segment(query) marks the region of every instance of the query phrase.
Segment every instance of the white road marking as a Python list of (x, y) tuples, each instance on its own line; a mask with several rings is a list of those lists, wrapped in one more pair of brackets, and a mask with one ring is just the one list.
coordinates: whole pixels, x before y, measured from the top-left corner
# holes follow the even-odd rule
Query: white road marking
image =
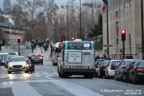
[(61, 87), (62, 87), (68, 91), (76, 96), (103, 96), (103, 95), (95, 92), (89, 89), (79, 85), (72, 83), (65, 82), (59, 81), (51, 81), (54, 83)]
[(14, 82), (12, 88), (12, 89), (14, 96), (41, 96), (38, 92), (31, 87), (28, 83), (24, 82)]

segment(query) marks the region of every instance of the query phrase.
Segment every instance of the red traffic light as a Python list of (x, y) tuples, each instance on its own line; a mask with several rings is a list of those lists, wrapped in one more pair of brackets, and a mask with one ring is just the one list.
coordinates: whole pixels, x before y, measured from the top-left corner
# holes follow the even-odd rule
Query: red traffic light
[(73, 38), (72, 36), (72, 40), (75, 40), (74, 36)]
[(20, 43), (21, 39), (21, 37), (19, 35), (17, 38), (17, 42)]
[(125, 41), (126, 39), (126, 30), (121, 30), (121, 35), (122, 41)]
[(126, 34), (126, 30), (122, 30), (121, 32), (122, 36), (124, 34)]
[(17, 37), (18, 40), (22, 39), (20, 38), (22, 37)]

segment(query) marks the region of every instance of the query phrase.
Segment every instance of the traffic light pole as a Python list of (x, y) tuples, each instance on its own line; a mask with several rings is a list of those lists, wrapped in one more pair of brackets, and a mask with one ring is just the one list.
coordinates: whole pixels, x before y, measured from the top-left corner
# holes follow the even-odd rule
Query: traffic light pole
[(122, 40), (123, 46), (123, 59), (125, 59), (125, 42), (126, 41)]
[(18, 53), (20, 57), (20, 43), (18, 43)]

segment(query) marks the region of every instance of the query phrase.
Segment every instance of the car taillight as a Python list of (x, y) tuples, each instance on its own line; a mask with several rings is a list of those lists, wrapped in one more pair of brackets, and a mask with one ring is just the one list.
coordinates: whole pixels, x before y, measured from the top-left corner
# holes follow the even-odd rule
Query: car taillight
[(40, 60), (43, 60), (43, 57), (39, 57)]
[(144, 69), (142, 68), (136, 68), (136, 71), (139, 72), (144, 72)]
[(105, 65), (104, 67), (103, 65), (103, 69), (106, 69)]
[(121, 69), (124, 70), (124, 66), (121, 66)]
[(31, 60), (35, 59), (33, 58), (35, 57), (31, 57)]

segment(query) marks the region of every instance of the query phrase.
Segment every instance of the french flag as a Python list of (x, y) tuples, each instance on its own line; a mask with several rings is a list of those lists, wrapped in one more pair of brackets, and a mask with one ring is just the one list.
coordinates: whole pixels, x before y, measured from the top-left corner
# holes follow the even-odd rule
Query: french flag
[(102, 12), (103, 11), (104, 12), (107, 4), (107, 0), (103, 0)]

